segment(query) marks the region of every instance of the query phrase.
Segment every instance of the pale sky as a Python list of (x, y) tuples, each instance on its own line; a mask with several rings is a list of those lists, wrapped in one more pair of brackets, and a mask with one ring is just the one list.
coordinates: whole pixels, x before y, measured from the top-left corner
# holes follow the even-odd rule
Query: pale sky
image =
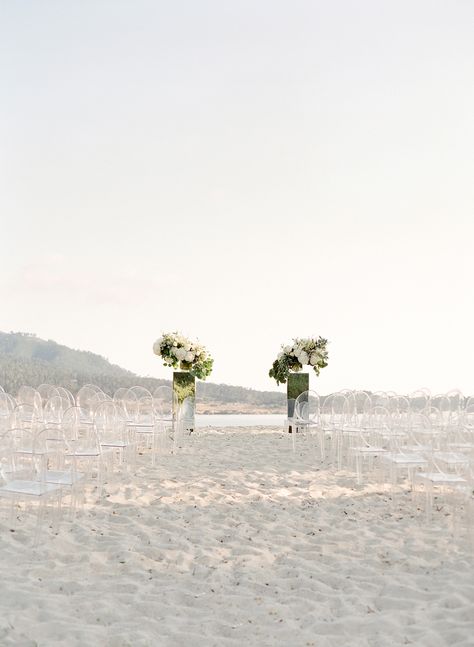
[(435, 392), (456, 388), (474, 394), (473, 304), (474, 186), (474, 3), (470, 0), (338, 0), (213, 0), (167, 2), (158, 0), (0, 1), (0, 214), (2, 241), (0, 262), (1, 330), (28, 331), (79, 349), (91, 350), (130, 370), (157, 377), (171, 377), (152, 351), (153, 341), (164, 331), (178, 330), (202, 341), (216, 358), (212, 381), (265, 389), (277, 388), (267, 373), (282, 344), (297, 336), (321, 335), (329, 339), (330, 364), (310, 385), (323, 394), (343, 388), (392, 389), (403, 393), (425, 385)]

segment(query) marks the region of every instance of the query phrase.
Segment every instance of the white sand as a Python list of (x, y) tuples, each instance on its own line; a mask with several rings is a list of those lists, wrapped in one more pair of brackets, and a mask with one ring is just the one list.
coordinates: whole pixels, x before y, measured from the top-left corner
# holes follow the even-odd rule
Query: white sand
[(474, 556), (464, 537), (453, 540), (446, 508), (438, 509), (429, 527), (405, 494), (395, 506), (375, 486), (356, 486), (353, 477), (319, 461), (308, 440), (299, 437), (296, 455), (290, 451), (285, 433), (242, 430), (198, 431), (190, 439), (188, 453), (159, 457), (155, 469), (141, 459), (136, 476), (123, 475), (107, 486), (108, 498), (102, 503), (87, 507), (73, 524), (64, 521), (56, 537), (48, 529), (35, 552), (27, 544), (32, 519), (26, 521), (12, 534), (3, 520), (0, 527), (1, 580), (0, 607), (0, 646), (40, 645), (129, 647), (150, 646), (259, 646), (376, 647), (407, 645), (433, 647), (474, 645)]

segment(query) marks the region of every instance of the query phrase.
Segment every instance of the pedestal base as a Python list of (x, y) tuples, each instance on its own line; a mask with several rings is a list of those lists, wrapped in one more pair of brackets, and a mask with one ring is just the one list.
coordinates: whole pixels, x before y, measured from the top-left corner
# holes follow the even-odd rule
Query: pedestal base
[[(288, 378), (287, 383), (287, 391), (288, 411), (287, 413), (289, 421), (294, 416), (295, 400), (303, 393), (309, 391), (309, 373), (291, 373)], [(291, 424), (289, 424), (289, 433), (292, 433), (293, 429)]]
[[(175, 396), (174, 401), (176, 409), (173, 413), (175, 420), (178, 420), (178, 416), (185, 415), (184, 425), (189, 431), (193, 431), (194, 427), (195, 405), (195, 377), (186, 371), (175, 371), (173, 374), (173, 389)], [(182, 404), (187, 400), (184, 406)]]

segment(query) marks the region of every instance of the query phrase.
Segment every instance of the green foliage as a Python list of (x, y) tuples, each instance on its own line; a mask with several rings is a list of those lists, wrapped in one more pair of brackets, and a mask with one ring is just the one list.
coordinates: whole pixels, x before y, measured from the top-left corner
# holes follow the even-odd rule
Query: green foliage
[(153, 348), (154, 353), (162, 357), (165, 366), (176, 368), (180, 368), (184, 371), (189, 371), (192, 376), (204, 380), (212, 373), (213, 361), (206, 348), (199, 343), (190, 340), (177, 332), (172, 333), (165, 333), (154, 343)]
[(291, 372), (297, 372), (302, 370), (302, 366), (296, 358), (287, 356), (286, 355), (275, 360), (269, 372), (269, 376), (275, 379), (278, 385), (281, 384), (285, 384)]
[(292, 345), (282, 346), (282, 349), (269, 372), (269, 376), (277, 381), (277, 384), (285, 384), (291, 372), (299, 372), (305, 364), (311, 366), (318, 376), (321, 369), (327, 366), (328, 354), (326, 348), (328, 341), (321, 337), (316, 338), (295, 338)]

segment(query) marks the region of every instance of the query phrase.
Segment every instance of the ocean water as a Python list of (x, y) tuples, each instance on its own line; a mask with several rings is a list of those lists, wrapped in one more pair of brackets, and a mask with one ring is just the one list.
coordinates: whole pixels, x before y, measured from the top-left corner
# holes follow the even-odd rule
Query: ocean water
[(249, 427), (263, 426), (274, 427), (283, 426), (286, 418), (285, 414), (200, 414), (196, 414), (195, 419), (196, 427)]

